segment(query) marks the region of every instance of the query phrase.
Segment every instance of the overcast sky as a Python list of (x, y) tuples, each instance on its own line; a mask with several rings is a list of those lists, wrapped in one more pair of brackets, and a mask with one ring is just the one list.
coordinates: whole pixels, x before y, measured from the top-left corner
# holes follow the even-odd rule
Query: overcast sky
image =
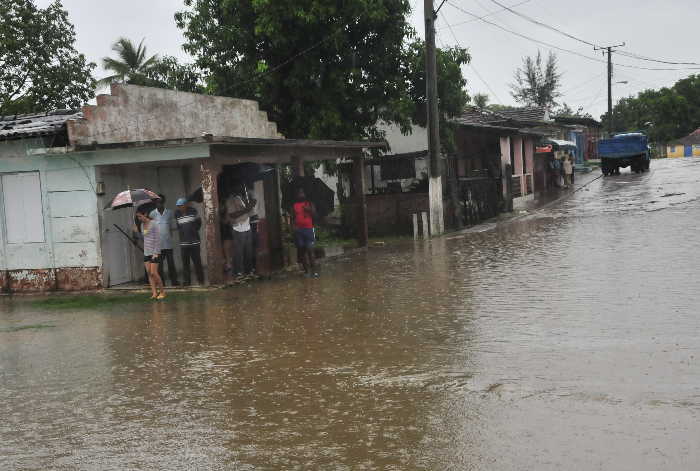
[[(696, 7), (698, 0), (586, 0), (496, 0), (519, 12), (591, 43), (605, 46), (626, 42), (624, 50), (647, 57), (676, 62), (700, 62), (700, 52), (697, 28), (700, 23), (700, 9)], [(464, 70), (470, 93), (487, 93), (493, 103), (514, 104), (509, 87), (515, 70), (521, 63), (523, 56), (536, 54), (539, 49), (546, 54), (550, 48), (504, 31), (469, 15), (483, 16), (488, 15), (485, 19), (522, 35), (604, 61), (604, 57), (589, 46), (529, 22), (501, 9), (493, 0), (449, 0), (443, 6), (437, 23), (438, 47), (458, 44), (469, 49), (472, 56), (472, 64)], [(118, 36), (124, 36), (135, 41), (145, 38), (150, 53), (167, 54), (188, 61), (192, 61), (182, 49), (183, 37), (173, 18), (174, 13), (183, 8), (181, 0), (121, 0), (117, 2), (102, 0), (62, 0), (76, 29), (78, 49), (99, 65), (101, 58), (111, 53), (110, 46)], [(563, 100), (575, 109), (581, 106), (597, 118), (606, 110), (606, 64), (565, 52), (553, 50), (558, 55), (560, 70), (563, 74)], [(613, 97), (627, 96), (648, 88), (670, 86), (678, 79), (694, 73), (700, 74), (700, 70), (656, 71), (616, 67), (614, 80), (629, 83), (613, 85)], [(655, 68), (680, 68), (693, 66), (677, 66), (639, 60), (614, 55), (614, 63)], [(410, 0), (414, 8), (412, 22), (422, 38), (423, 34), (423, 0)], [(49, 4), (51, 0), (36, 0), (41, 7)], [(104, 74), (100, 68), (97, 73), (100, 79)]]

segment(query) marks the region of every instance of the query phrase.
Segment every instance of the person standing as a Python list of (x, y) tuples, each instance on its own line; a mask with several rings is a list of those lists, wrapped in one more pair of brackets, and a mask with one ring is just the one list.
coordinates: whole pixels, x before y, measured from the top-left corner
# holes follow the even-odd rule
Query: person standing
[(254, 207), (257, 201), (244, 198), (244, 190), (242, 184), (237, 184), (232, 195), (226, 200), (226, 213), (228, 221), (231, 225), (233, 234), (233, 267), (234, 273), (237, 278), (250, 274), (252, 267), (252, 234), (250, 220), (250, 212)]
[(313, 219), (317, 216), (314, 204), (308, 200), (303, 189), (301, 187), (297, 192), (297, 199), (293, 206), (292, 212), (294, 231), (294, 239), (306, 276), (319, 277), (316, 267), (314, 250), (315, 242), (315, 235)]
[(172, 233), (175, 229), (175, 222), (173, 212), (165, 207), (166, 197), (160, 193), (159, 198), (156, 202), (156, 208), (149, 215), (152, 220), (157, 224), (160, 235), (161, 261), (159, 265), (159, 274), (164, 283), (165, 282), (164, 269), (164, 265), (167, 260), (168, 266), (168, 273), (170, 280), (172, 286), (178, 286), (177, 270), (174, 261), (172, 237)]
[(573, 165), (570, 155), (566, 155), (563, 162), (564, 178), (564, 185), (566, 188), (570, 187), (572, 183)]
[(183, 285), (188, 287), (191, 283), (190, 260), (193, 264), (199, 285), (204, 285), (204, 277), (201, 259), (200, 247), (201, 243), (199, 233), (201, 226), (201, 219), (198, 214), (196, 209), (192, 208), (189, 203), (185, 198), (179, 198), (176, 202), (175, 220), (179, 233), (181, 254), (183, 265)]
[(139, 235), (143, 238), (144, 264), (152, 292), (151, 299), (164, 299), (166, 296), (162, 279), (159, 274), (158, 268), (161, 255), (159, 226), (150, 216), (146, 210), (137, 210), (136, 217), (136, 228)]

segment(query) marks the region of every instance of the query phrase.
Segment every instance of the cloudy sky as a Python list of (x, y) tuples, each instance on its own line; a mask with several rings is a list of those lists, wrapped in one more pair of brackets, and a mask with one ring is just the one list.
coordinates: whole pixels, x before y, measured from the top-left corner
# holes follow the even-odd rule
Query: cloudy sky
[[(498, 3), (512, 7), (515, 11), (590, 43), (603, 46), (627, 43), (622, 50), (649, 58), (673, 62), (700, 62), (700, 51), (697, 30), (691, 25), (700, 25), (700, 11), (695, 0), (500, 0), (448, 0), (443, 6), (437, 23), (438, 47), (458, 44), (469, 49), (472, 55), (472, 64), (464, 69), (470, 93), (487, 93), (493, 103), (514, 104), (509, 88), (515, 70), (521, 63), (522, 57), (552, 50), (558, 55), (563, 79), (563, 100), (575, 109), (580, 107), (597, 117), (606, 110), (606, 74), (605, 58), (588, 45), (531, 22), (503, 9)], [(99, 65), (100, 58), (110, 54), (110, 45), (119, 35), (138, 41), (144, 37), (151, 53), (172, 55), (187, 61), (191, 60), (182, 49), (183, 36), (174, 23), (173, 14), (183, 8), (181, 0), (122, 0), (115, 2), (104, 0), (62, 0), (76, 28), (78, 49)], [(678, 79), (693, 73), (700, 74), (700, 70), (643, 70), (621, 65), (652, 68), (689, 68), (693, 65), (672, 65), (614, 55), (615, 81), (622, 82), (614, 85), (614, 97), (631, 95), (645, 89), (672, 85)], [(410, 0), (414, 8), (412, 21), (419, 35), (423, 37), (422, 0)], [(36, 0), (41, 7), (49, 4), (51, 0)], [(540, 43), (546, 43), (569, 51), (558, 50)]]

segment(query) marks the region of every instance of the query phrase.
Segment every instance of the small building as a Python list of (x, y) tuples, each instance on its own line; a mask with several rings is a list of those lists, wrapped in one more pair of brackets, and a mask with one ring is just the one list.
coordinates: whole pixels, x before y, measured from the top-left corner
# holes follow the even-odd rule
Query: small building
[(361, 246), (367, 244), (367, 234), (363, 163), (366, 148), (383, 147), (385, 143), (285, 139), (255, 101), (203, 95), (114, 83), (109, 94), (97, 96), (97, 104), (79, 110), (0, 118), (0, 288), (5, 292), (97, 289), (139, 280), (143, 274), (142, 258), (122, 232), (129, 233), (133, 222), (133, 210), (104, 210), (115, 193), (130, 188), (148, 188), (165, 195), (171, 207), (177, 197), (190, 194), (201, 187), (204, 201), (198, 209), (203, 219), (202, 235), (202, 256), (208, 284), (220, 284), (223, 280), (223, 255), (219, 219), (219, 201), (226, 193), (226, 185), (246, 163), (264, 164), (275, 169), (256, 183), (262, 227), (258, 263), (264, 272), (293, 263), (285, 253), (280, 189), (283, 166), (290, 166), (301, 174), (304, 162), (343, 159), (353, 163), (352, 210), (357, 212), (355, 230)]
[(667, 155), (669, 158), (688, 157), (693, 157), (695, 156), (700, 157), (700, 128), (690, 134), (667, 145)]

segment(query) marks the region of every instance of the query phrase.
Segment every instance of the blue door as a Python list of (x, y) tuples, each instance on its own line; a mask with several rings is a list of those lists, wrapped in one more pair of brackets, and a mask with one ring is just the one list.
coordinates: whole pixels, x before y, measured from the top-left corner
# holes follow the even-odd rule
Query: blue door
[(685, 145), (684, 152), (684, 156), (687, 157), (692, 157), (693, 153), (693, 150), (692, 145)]

